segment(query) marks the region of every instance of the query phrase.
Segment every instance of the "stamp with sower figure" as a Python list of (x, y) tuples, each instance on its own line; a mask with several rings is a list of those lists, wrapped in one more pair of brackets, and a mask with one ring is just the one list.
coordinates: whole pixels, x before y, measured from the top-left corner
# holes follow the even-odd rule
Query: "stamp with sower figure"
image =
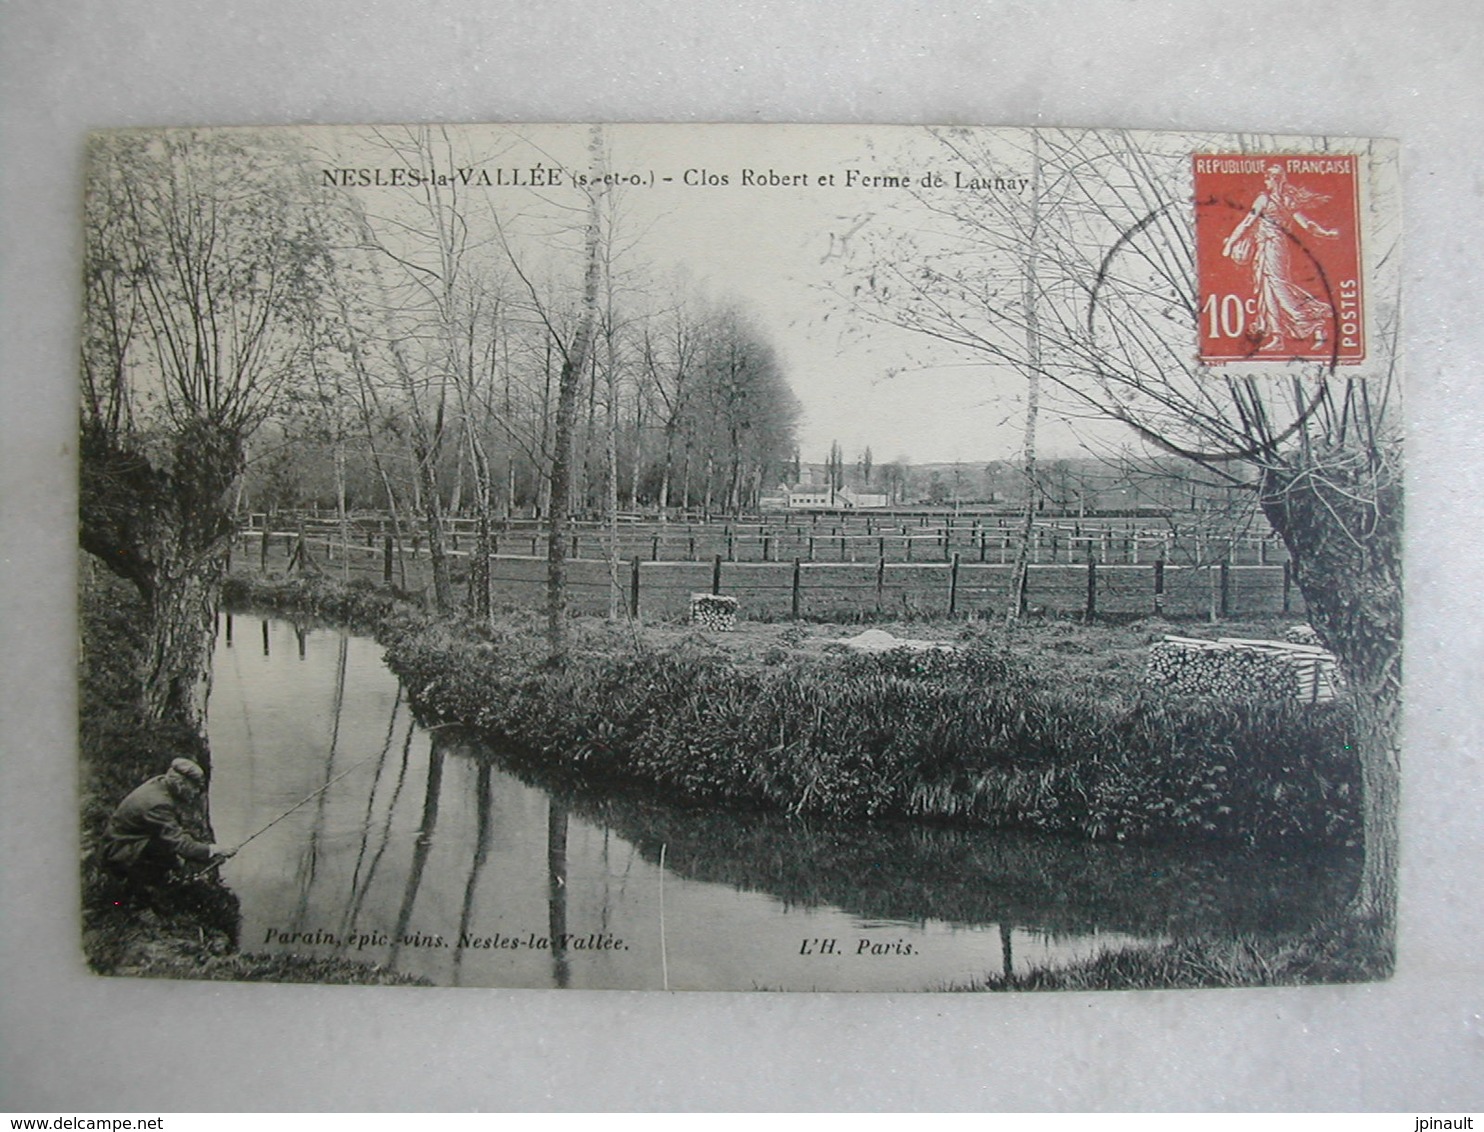
[(1264, 361), (1319, 361), (1337, 365), (1363, 362), (1366, 349), (1359, 224), (1357, 157), (1349, 154), (1280, 155), (1200, 154), (1193, 157), (1199, 291), (1199, 358), (1205, 364)]

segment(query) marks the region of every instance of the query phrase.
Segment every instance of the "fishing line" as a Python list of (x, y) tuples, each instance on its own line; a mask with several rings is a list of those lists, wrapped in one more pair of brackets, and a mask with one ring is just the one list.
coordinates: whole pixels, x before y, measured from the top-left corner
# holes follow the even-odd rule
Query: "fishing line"
[(235, 847), (238, 852), (249, 843), (297, 810), (323, 793), (330, 787), (378, 756), (383, 752), (378, 751), (358, 761), (344, 771), (334, 777), (286, 810), (271, 821), (250, 835)]
[[(376, 752), (358, 761), (341, 773), (328, 781), (243, 840), (233, 850), (234, 855), (256, 838), (328, 789), (336, 783), (378, 756), (381, 752)], [(227, 858), (219, 858), (195, 874), (199, 876), (218, 868)]]

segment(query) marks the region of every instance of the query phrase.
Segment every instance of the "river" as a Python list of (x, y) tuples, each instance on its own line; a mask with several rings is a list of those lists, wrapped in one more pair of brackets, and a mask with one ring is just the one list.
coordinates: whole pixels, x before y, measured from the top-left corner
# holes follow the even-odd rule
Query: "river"
[(1063, 965), (1107, 949), (1188, 936), (1294, 931), (1339, 908), (1354, 882), (1355, 861), (1325, 853), (1286, 858), (1235, 851), (1144, 848), (903, 823), (847, 823), (679, 808), (640, 796), (582, 795), (524, 780), (504, 767), (498, 752), (455, 731), (420, 727), (375, 641), (339, 630), (301, 627), (285, 620), (240, 614), (219, 620), (207, 721), (215, 767), (210, 806), (218, 840), (236, 845), (309, 796), (224, 864), (221, 875), (242, 900), (242, 950), (347, 958), (380, 964), (443, 985), (529, 987), (903, 991), (953, 989), (989, 975)]

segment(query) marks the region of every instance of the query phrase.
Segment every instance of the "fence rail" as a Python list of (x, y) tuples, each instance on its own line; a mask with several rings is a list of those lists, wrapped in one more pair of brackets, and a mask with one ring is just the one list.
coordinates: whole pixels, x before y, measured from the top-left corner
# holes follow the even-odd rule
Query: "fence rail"
[[(660, 522), (653, 519), (630, 519), (617, 525), (617, 548), (621, 558), (640, 557), (654, 562), (705, 561), (719, 554), (728, 562), (892, 562), (948, 562), (956, 552), (964, 562), (1007, 565), (1016, 560), (1023, 535), (1021, 518), (891, 514), (821, 515), (782, 515), (775, 521)], [(1103, 564), (1142, 565), (1161, 560), (1185, 564), (1278, 565), (1288, 560), (1285, 547), (1274, 534), (1217, 533), (1195, 523), (1150, 526), (1146, 520), (1036, 520), (1029, 535), (1028, 556), (1031, 563), (1077, 565), (1094, 559)], [(371, 547), (390, 535), (404, 552), (420, 550), (427, 539), (421, 523), (393, 523), (386, 515), (351, 515), (343, 529), (333, 518), (254, 514), (245, 517), (246, 530), (261, 537), (291, 537), (301, 531), (313, 538), (343, 540)], [(500, 519), (490, 535), (494, 554), (544, 554), (548, 528), (532, 519)], [(609, 532), (601, 522), (575, 521), (569, 525), (570, 557), (605, 557)], [(454, 551), (470, 549), (477, 539), (477, 520), (454, 516), (443, 520), (446, 543)]]
[[(1014, 563), (980, 560), (957, 551), (933, 561), (893, 559), (883, 556), (858, 561), (736, 560), (715, 552), (708, 558), (655, 559), (633, 554), (621, 561), (615, 578), (599, 539), (578, 535), (567, 565), (570, 606), (576, 612), (607, 613), (611, 589), (625, 606), (652, 620), (684, 617), (693, 592), (724, 593), (737, 598), (744, 616), (767, 619), (794, 618), (847, 619), (867, 615), (954, 617), (1003, 613), (1007, 606)], [(1219, 619), (1303, 612), (1303, 604), (1288, 563), (1182, 565), (1162, 560), (1102, 563), (1095, 558), (1084, 563), (1032, 563), (1028, 569), (1026, 603), (1030, 610), (1087, 617), (1153, 615)], [(391, 536), (348, 543), (306, 532), (243, 532), (236, 551), (265, 572), (284, 572), (303, 566), (420, 589), (427, 585), (431, 574), (426, 549), (410, 546), (401, 562), (393, 559)], [(508, 552), (509, 540), (489, 558), (491, 595), (496, 602), (538, 609), (546, 596), (545, 542), (521, 535), (521, 552)], [(468, 585), (471, 544), (463, 539), (458, 549), (448, 549), (456, 582)]]

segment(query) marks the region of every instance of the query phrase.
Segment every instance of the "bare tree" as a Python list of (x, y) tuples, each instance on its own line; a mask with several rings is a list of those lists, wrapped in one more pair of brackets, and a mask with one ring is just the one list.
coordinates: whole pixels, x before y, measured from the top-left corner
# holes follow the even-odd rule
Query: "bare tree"
[(721, 486), (727, 512), (735, 516), (756, 503), (759, 483), (769, 470), (782, 467), (792, 447), (798, 404), (786, 382), (774, 350), (758, 328), (739, 308), (723, 307), (711, 318), (702, 363), (701, 401), (709, 407), (708, 461), (720, 453), (726, 461)]
[(150, 718), (174, 717), (198, 726), (200, 709), (195, 692), (204, 673), (216, 595), (233, 526), (230, 496), (244, 465), (245, 443), (306, 356), (308, 332), (328, 263), (315, 221), (316, 198), (292, 152), (252, 134), (188, 131), (146, 135), (121, 132), (96, 136), (90, 142), (87, 206), (87, 323), (84, 331), (80, 517), (82, 546), (138, 588), (149, 615), (141, 679), (143, 711)]
[(668, 519), (677, 443), (683, 435), (692, 414), (699, 355), (705, 332), (684, 302), (677, 301), (644, 327), (642, 335), (642, 358), (648, 389), (661, 408), (664, 443), (661, 459), (657, 504), (661, 522)]
[[(962, 167), (995, 177), (1018, 165), (1036, 189), (1027, 200), (1015, 194), (923, 194), (918, 203), (930, 221), (910, 234), (879, 238), (854, 294), (866, 312), (950, 344), (1057, 390), (1062, 411), (1121, 421), (1145, 444), (1226, 483), (1235, 492), (1251, 492), (1293, 559), (1311, 621), (1346, 670), (1364, 727), (1361, 747), (1366, 859), (1356, 908), (1388, 926), (1394, 913), (1395, 831), (1398, 768), (1395, 741), (1401, 674), (1401, 455), (1398, 393), (1394, 368), (1396, 238), (1389, 178), (1373, 181), (1369, 256), (1393, 284), (1374, 288), (1370, 311), (1384, 355), (1365, 378), (1319, 363), (1262, 378), (1216, 372), (1195, 360), (1196, 287), (1188, 157), (1211, 140), (1107, 132), (1030, 131), (1008, 148), (1003, 134), (946, 129), (935, 134), (946, 155)], [(1272, 139), (1230, 138), (1229, 149), (1270, 153)]]
[[(548, 533), (547, 618), (548, 662), (555, 667), (564, 664), (568, 653), (566, 541), (572, 494), (572, 466), (578, 391), (589, 364), (596, 331), (602, 266), (603, 179), (599, 176), (587, 190), (589, 205), (583, 241), (583, 280), (577, 324), (570, 343), (556, 340), (562, 355), (550, 476), (550, 507)], [(604, 148), (602, 128), (594, 125), (590, 136), (589, 151), (592, 169), (601, 171)]]
[[(436, 607), (442, 612), (453, 609), (453, 594), (444, 535), (444, 464), (446, 453), (454, 457), (455, 471), (463, 466), (458, 448), (468, 393), (483, 362), (477, 340), (483, 327), (478, 240), (470, 216), (473, 203), (457, 178), (424, 178), (388, 198), (374, 213), (357, 204), (352, 207), (361, 245), (382, 300), (378, 322), (405, 417), (427, 535)], [(476, 161), (460, 151), (447, 128), (411, 127), (376, 131), (371, 141), (399, 164), (411, 169), (456, 168)], [(475, 491), (488, 497), (488, 467), (476, 462), (476, 474), (484, 476)]]

